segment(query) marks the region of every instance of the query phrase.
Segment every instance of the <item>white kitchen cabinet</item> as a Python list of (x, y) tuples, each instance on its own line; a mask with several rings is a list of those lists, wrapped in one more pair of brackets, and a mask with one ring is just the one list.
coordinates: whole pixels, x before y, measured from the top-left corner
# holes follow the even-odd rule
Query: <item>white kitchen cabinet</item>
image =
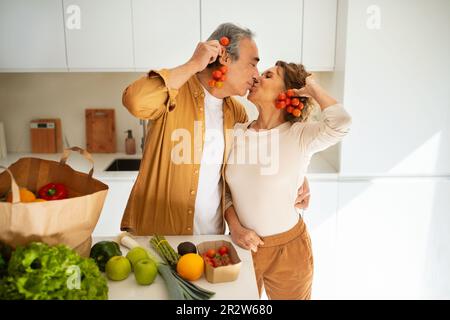
[[(64, 14), (66, 25), (65, 29), (66, 35), (67, 56), (68, 66), (70, 70), (81, 71), (85, 70), (94, 71), (134, 71), (133, 44), (131, 0), (64, 0)], [(76, 20), (79, 11), (79, 25), (72, 23), (74, 18)]]
[(300, 62), (301, 58), (303, 0), (288, 0), (281, 2), (266, 0), (248, 0), (244, 1), (236, 0), (230, 0), (225, 2), (218, 0), (201, 0), (202, 40), (206, 40), (219, 24), (226, 22), (231, 22), (250, 29), (255, 33), (255, 40), (257, 44), (261, 61), (258, 65), (260, 71), (274, 65), (277, 60), (285, 60), (291, 62)]
[(310, 205), (308, 209), (303, 212), (304, 219), (311, 237), (314, 263), (314, 270), (312, 294), (312, 299), (336, 299), (336, 253), (337, 247), (336, 240), (337, 236), (336, 231), (336, 215), (338, 199), (338, 184), (336, 180), (324, 181), (318, 181), (310, 179), (309, 181), (311, 193)]
[(338, 238), (338, 251), (337, 286), (339, 299), (410, 299), (449, 298), (450, 278), (448, 271), (450, 267), (450, 238), (449, 234), (450, 218), (450, 180), (446, 178), (382, 178), (363, 181), (343, 181), (339, 183)]
[(331, 71), (334, 69), (335, 57), (336, 32), (337, 6), (337, 0), (304, 0), (303, 21), (302, 61), (302, 63), (306, 66), (307, 70), (314, 71)]
[(134, 183), (134, 181), (130, 179), (118, 180), (114, 180), (102, 179), (102, 181), (109, 186), (108, 192), (102, 211), (100, 218), (94, 231), (93, 236), (112, 236), (120, 234), (120, 225), (125, 208)]
[(62, 2), (59, 0), (43, 0), (39, 1), (19, 0), (0, 0), (0, 71), (4, 72), (13, 71), (64, 71), (67, 67), (66, 63), (63, 22), (63, 15)]
[(173, 67), (185, 63), (192, 55), (200, 39), (200, 4), (199, 0), (154, 0), (150, 1), (146, 0), (132, 0), (135, 66), (137, 71), (147, 71), (150, 69), (155, 69)]

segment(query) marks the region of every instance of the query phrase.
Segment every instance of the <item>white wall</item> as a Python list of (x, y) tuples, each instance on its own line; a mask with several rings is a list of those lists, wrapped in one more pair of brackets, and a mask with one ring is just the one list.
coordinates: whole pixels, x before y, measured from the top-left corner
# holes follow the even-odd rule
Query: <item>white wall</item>
[[(448, 0), (343, 0), (339, 2), (337, 56), (336, 72), (324, 75), (323, 80), (338, 98), (340, 96), (353, 118), (351, 131), (341, 144), (341, 168), (337, 191), (338, 202), (335, 215), (328, 218), (336, 221), (336, 242), (334, 251), (321, 244), (320, 225), (311, 227), (313, 247), (320, 251), (316, 270), (327, 270), (317, 274), (313, 294), (313, 298), (364, 299), (450, 299), (450, 293), (450, 120), (450, 4)], [(367, 28), (368, 8), (374, 5), (381, 10), (381, 29), (373, 30)], [(323, 261), (332, 260), (336, 261), (327, 269)], [(313, 193), (314, 201), (327, 201), (316, 197)]]
[[(342, 173), (348, 175), (415, 175), (422, 174), (435, 175), (450, 174), (450, 89), (450, 0), (349, 0), (347, 34), (344, 97), (345, 104), (356, 121), (353, 123), (352, 132), (342, 144)], [(370, 17), (366, 9), (375, 5), (380, 11), (380, 29), (370, 29), (365, 25)]]

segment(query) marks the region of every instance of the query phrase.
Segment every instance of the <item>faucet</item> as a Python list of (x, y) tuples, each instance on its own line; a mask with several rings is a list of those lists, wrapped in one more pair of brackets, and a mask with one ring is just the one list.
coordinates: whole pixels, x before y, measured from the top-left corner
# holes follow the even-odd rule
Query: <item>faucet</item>
[(144, 154), (145, 140), (146, 140), (147, 128), (148, 125), (147, 120), (141, 119), (140, 119), (140, 124), (142, 125), (143, 135), (141, 139), (141, 146), (142, 154)]

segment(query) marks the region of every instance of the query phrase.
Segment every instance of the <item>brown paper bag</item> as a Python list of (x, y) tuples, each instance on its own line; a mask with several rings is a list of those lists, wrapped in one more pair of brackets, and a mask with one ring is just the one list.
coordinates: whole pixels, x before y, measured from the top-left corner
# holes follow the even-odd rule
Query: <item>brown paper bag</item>
[[(27, 244), (34, 241), (44, 242), (50, 245), (65, 244), (74, 249), (82, 256), (88, 256), (92, 241), (91, 235), (98, 221), (108, 190), (107, 185), (93, 178), (93, 161), (89, 153), (79, 147), (73, 147), (65, 150), (60, 162), (28, 157), (20, 159), (0, 174), (0, 197), (12, 191), (12, 203), (6, 202), (0, 202), (0, 240), (14, 247)], [(19, 187), (25, 187), (36, 194), (41, 187), (51, 182), (62, 183), (67, 187), (69, 194), (67, 199), (42, 202), (20, 203)], [(78, 151), (92, 164), (92, 168), (88, 174), (77, 172), (67, 165), (66, 161), (71, 151)]]

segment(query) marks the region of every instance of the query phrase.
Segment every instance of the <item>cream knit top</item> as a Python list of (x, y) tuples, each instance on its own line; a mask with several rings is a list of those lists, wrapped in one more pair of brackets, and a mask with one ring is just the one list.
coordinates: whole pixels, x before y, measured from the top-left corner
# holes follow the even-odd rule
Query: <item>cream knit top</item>
[[(299, 219), (299, 215), (294, 205), (298, 189), (303, 183), (312, 155), (317, 152), (324, 150), (340, 141), (349, 131), (352, 121), (350, 116), (341, 104), (336, 104), (323, 109), (321, 121), (296, 123), (286, 122), (273, 129), (256, 131), (249, 128), (251, 122), (241, 123), (236, 124), (234, 128), (234, 142), (230, 152), (225, 174), (226, 179), (229, 189), (226, 199), (226, 208), (233, 205), (241, 223), (244, 227), (254, 230), (258, 235), (263, 237), (284, 232), (295, 226)], [(316, 199), (316, 201), (327, 201), (327, 199)]]

